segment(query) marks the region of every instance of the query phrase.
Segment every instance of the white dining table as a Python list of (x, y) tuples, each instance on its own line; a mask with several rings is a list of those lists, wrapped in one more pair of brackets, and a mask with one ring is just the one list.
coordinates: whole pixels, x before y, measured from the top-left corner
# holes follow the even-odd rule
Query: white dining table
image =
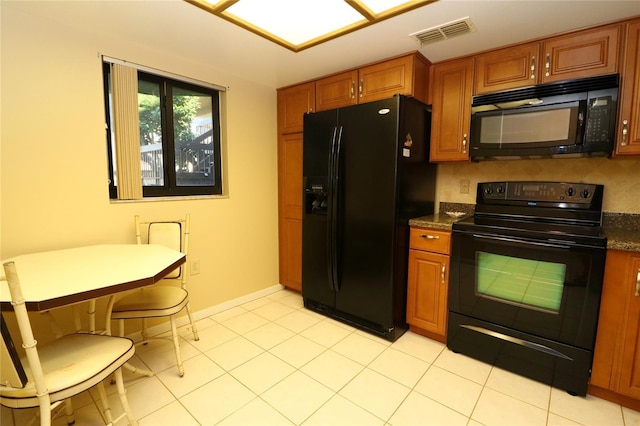
[[(15, 264), (27, 310), (32, 311), (43, 311), (90, 300), (137, 288), (154, 284), (186, 261), (184, 253), (160, 245), (148, 244), (105, 244), (26, 254), (2, 260), (2, 264), (12, 260)], [(2, 311), (11, 310), (11, 298), (6, 280), (4, 280), (4, 270), (0, 267), (0, 307)]]

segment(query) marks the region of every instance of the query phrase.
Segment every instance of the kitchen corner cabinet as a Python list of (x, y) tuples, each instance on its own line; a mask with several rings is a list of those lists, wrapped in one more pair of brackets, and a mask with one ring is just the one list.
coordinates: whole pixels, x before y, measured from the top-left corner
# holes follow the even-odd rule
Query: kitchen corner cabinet
[(622, 25), (613, 25), (580, 31), (565, 35), (490, 51), (476, 56), (474, 86), (474, 94), (479, 94), (514, 89), (544, 83), (609, 74), (618, 72), (620, 38)]
[(598, 328), (589, 393), (620, 403), (636, 410), (640, 410), (640, 252), (630, 252), (609, 250), (607, 254)]
[(620, 89), (617, 140), (615, 152), (615, 156), (628, 155), (640, 155), (640, 19), (627, 23), (625, 34), (625, 45), (623, 57), (623, 63), (621, 71), (621, 85)]
[(351, 70), (320, 79), (315, 81), (316, 99), (316, 106), (318, 111), (373, 101), (388, 98), (396, 94), (408, 95), (425, 102), (427, 101), (427, 87), (429, 67), (430, 63), (418, 52)]
[(446, 335), (448, 304), (447, 300), (449, 275), (450, 231), (446, 231), (421, 228), (411, 228), (408, 273), (407, 304), (407, 321), (412, 331), (442, 342), (446, 342)]
[(279, 250), (279, 279), (281, 284), (293, 290), (301, 291), (302, 269), (302, 175), (303, 117), (304, 113), (313, 111), (315, 103), (315, 86), (313, 82), (278, 90), (277, 95), (278, 129), (278, 186)]
[(461, 161), (470, 159), (468, 150), (470, 126), (474, 60), (472, 56), (432, 65), (430, 73), (430, 102), (432, 106), (432, 119), (430, 153), (430, 162)]

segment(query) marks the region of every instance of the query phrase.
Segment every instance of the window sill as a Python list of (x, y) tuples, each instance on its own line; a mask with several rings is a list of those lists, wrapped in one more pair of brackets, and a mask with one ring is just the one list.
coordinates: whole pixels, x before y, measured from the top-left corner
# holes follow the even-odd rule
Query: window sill
[(191, 195), (187, 196), (181, 196), (159, 197), (147, 197), (139, 199), (127, 200), (114, 199), (110, 199), (110, 203), (113, 204), (142, 203), (140, 202), (175, 201), (198, 200), (222, 199), (226, 199), (230, 198), (229, 195)]

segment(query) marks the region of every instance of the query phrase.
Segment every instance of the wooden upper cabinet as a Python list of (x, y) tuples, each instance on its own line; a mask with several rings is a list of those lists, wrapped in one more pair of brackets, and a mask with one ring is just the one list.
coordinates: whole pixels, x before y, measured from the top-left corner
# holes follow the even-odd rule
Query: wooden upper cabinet
[(430, 85), (431, 89), (432, 119), (430, 151), (430, 161), (435, 162), (469, 160), (469, 140), (472, 94), (474, 58), (463, 58), (434, 65), (431, 68)]
[(408, 55), (337, 74), (315, 81), (316, 95), (316, 106), (318, 111), (388, 98), (396, 94), (402, 94), (414, 97), (424, 102), (427, 100), (428, 76), (430, 63), (421, 55), (417, 53)]
[(595, 29), (590, 29), (543, 40), (543, 56), (541, 60), (540, 73), (541, 77), (539, 82), (542, 83), (610, 74), (618, 72), (619, 50), (622, 25), (614, 25)]
[(278, 90), (277, 99), (278, 133), (280, 134), (284, 133), (301, 132), (303, 129), (303, 114), (309, 112), (313, 112), (315, 107), (315, 82), (311, 82)]
[(317, 102), (317, 111), (319, 111), (346, 106), (353, 105), (358, 103), (357, 84), (358, 78), (358, 74), (357, 70), (352, 70), (321, 79), (315, 82), (315, 86)]
[(540, 43), (530, 43), (488, 52), (475, 56), (475, 71), (474, 94), (479, 94), (513, 89), (538, 84), (538, 62), (540, 55)]
[(411, 55), (360, 68), (358, 73), (359, 85), (359, 103), (372, 101), (387, 98), (397, 94), (405, 94), (426, 102), (427, 95), (429, 64), (423, 57), (417, 54)]
[(544, 83), (610, 74), (618, 72), (620, 42), (622, 25), (613, 25), (594, 29), (585, 30), (536, 42), (528, 43), (490, 51), (476, 56), (474, 87), (474, 94), (479, 94), (514, 89)]
[(617, 131), (615, 155), (640, 155), (640, 19), (631, 22), (627, 25), (625, 34), (626, 38), (621, 75), (621, 82), (619, 100), (618, 131)]

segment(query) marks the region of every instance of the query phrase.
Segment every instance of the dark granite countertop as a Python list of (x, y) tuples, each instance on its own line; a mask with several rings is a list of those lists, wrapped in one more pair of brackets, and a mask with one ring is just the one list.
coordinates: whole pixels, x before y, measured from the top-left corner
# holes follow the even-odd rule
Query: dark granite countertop
[[(603, 231), (607, 238), (607, 249), (640, 252), (640, 214), (616, 213), (605, 212), (603, 215)], [(445, 212), (463, 212), (468, 215), (473, 213), (473, 205), (466, 204), (446, 203), (440, 203), (440, 213), (411, 219), (409, 222), (409, 226), (439, 229), (450, 230), (453, 223), (461, 219), (461, 217), (453, 217)]]
[(608, 240), (607, 244), (607, 248), (617, 250), (640, 252), (640, 214), (634, 214), (612, 213), (605, 212), (603, 215), (603, 231)]

